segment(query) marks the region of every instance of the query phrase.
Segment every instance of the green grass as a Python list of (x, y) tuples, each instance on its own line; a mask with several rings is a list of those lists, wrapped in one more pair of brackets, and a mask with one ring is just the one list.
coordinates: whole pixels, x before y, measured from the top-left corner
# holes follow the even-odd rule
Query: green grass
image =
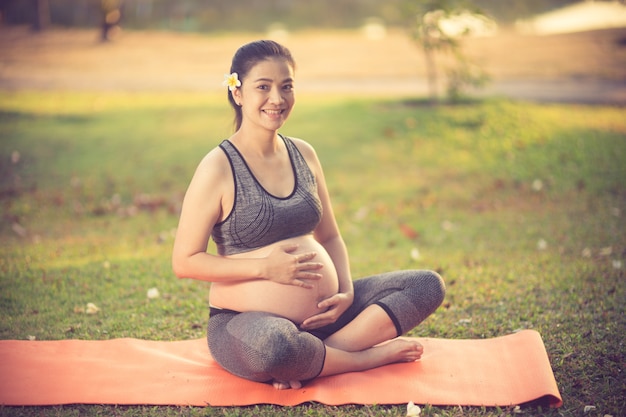
[[(353, 274), (357, 277), (380, 271), (411, 267), (437, 269), (447, 281), (448, 291), (443, 307), (410, 335), (455, 338), (488, 338), (531, 327), (542, 334), (565, 405), (559, 409), (523, 408), (524, 415), (581, 416), (586, 405), (597, 407), (587, 416), (620, 415), (626, 410), (625, 346), (626, 194), (626, 119), (621, 108), (531, 104), (496, 100), (433, 108), (415, 101), (311, 96), (302, 97), (283, 133), (306, 139), (315, 146), (324, 165), (338, 220), (351, 254)], [(230, 133), (231, 114), (222, 96), (191, 94), (4, 93), (0, 93), (0, 338), (49, 340), (135, 337), (162, 341), (205, 337), (209, 285), (175, 278), (171, 272), (170, 255), (181, 197), (200, 158)], [(289, 408), (274, 407), (214, 408), (86, 406), (0, 408), (0, 415), (53, 416), (190, 416), (361, 416), (404, 416), (406, 405), (326, 407), (315, 403)], [(488, 416), (513, 415), (511, 408), (424, 407), (423, 416)], [(149, 300), (145, 293), (156, 286), (162, 297)], [(88, 302), (100, 307), (98, 314), (84, 314)], [(411, 228), (417, 237), (407, 237), (406, 228)]]

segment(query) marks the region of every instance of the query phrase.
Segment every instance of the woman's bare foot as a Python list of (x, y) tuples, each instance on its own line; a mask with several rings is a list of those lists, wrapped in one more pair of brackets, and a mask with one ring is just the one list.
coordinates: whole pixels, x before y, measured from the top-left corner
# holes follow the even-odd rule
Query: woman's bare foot
[(390, 341), (378, 345), (366, 351), (379, 358), (380, 362), (380, 366), (393, 363), (402, 362), (411, 362), (420, 359), (424, 351), (423, 347), (419, 342), (412, 340), (408, 340), (400, 338), (397, 338)]
[(302, 385), (300, 381), (273, 381), (273, 385), (275, 389), (279, 390), (294, 389), (298, 389), (302, 387)]
[(326, 350), (326, 357), (323, 369), (319, 376), (328, 376), (348, 372), (358, 372), (394, 363), (403, 362), (411, 362), (420, 359), (424, 350), (422, 345), (414, 340), (397, 338), (360, 351), (346, 351), (328, 346)]
[[(389, 364), (401, 362), (411, 362), (420, 359), (424, 350), (422, 345), (414, 340), (398, 338), (392, 340), (361, 351), (351, 352), (344, 351), (327, 346), (327, 352), (325, 364), (320, 376), (326, 376), (340, 373), (366, 370)], [(280, 381), (276, 380), (272, 383), (275, 389), (281, 390), (292, 389), (298, 389), (302, 387), (301, 381)]]

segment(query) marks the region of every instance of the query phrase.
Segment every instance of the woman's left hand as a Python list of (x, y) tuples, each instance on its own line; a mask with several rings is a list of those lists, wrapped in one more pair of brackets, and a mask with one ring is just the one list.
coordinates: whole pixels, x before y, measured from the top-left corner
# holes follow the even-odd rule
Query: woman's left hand
[(322, 313), (313, 316), (306, 319), (300, 326), (304, 330), (311, 330), (325, 326), (336, 322), (339, 318), (351, 305), (354, 297), (352, 293), (338, 293), (320, 302), (317, 307), (323, 310), (327, 310)]

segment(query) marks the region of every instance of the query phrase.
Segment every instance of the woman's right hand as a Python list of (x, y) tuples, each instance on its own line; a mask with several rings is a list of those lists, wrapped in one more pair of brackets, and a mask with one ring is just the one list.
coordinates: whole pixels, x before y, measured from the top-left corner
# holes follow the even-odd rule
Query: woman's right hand
[(314, 285), (309, 281), (316, 281), (322, 279), (322, 273), (315, 272), (323, 268), (323, 264), (318, 262), (310, 262), (317, 256), (316, 252), (295, 253), (299, 246), (298, 244), (278, 246), (265, 258), (266, 262), (264, 277), (269, 280), (284, 285), (291, 285), (309, 289), (314, 288)]

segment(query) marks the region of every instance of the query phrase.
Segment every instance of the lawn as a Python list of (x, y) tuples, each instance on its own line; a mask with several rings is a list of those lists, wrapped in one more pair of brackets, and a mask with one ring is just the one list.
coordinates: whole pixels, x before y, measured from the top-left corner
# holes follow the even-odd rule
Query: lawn
[[(283, 133), (304, 138), (315, 146), (323, 164), (339, 223), (350, 252), (354, 277), (399, 268), (429, 268), (441, 272), (449, 286), (444, 306), (410, 335), (452, 338), (489, 338), (528, 328), (541, 332), (564, 402), (560, 409), (522, 408), (522, 415), (583, 416), (623, 415), (626, 408), (625, 346), (626, 206), (626, 123), (623, 108), (570, 105), (544, 105), (498, 100), (432, 107), (418, 100), (329, 97), (311, 93), (302, 96)], [(132, 337), (156, 340), (175, 340), (205, 337), (209, 286), (205, 283), (176, 279), (171, 271), (170, 256), (180, 202), (199, 159), (230, 133), (231, 115), (223, 95), (184, 93), (112, 93), (2, 92), (0, 96), (0, 338), (48, 340)], [(323, 416), (403, 416), (407, 405), (326, 407), (315, 403), (289, 408), (266, 406), (239, 408), (125, 407), (79, 405), (35, 408), (0, 407), (0, 415), (53, 416), (180, 416), (253, 416), (292, 415)], [(425, 406), (422, 416), (512, 416), (513, 409)], [(147, 298), (150, 288), (158, 288), (159, 298)], [(90, 302), (99, 310), (91, 315)]]

